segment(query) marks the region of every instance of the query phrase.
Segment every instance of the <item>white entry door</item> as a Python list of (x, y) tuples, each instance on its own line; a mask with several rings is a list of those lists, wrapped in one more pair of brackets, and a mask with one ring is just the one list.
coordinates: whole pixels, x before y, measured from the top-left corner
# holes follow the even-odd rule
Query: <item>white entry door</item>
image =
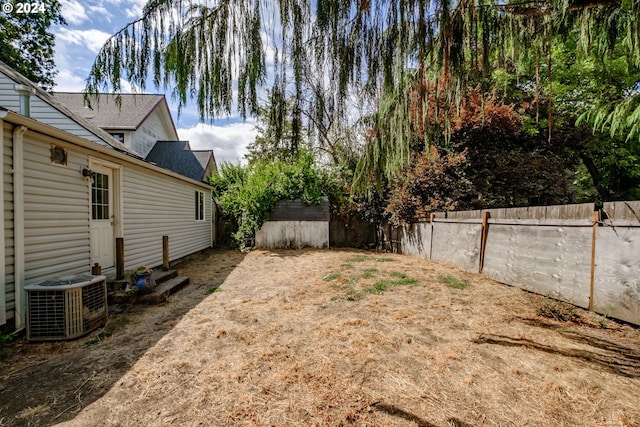
[(113, 170), (102, 166), (95, 165), (91, 167), (94, 173), (91, 185), (91, 211), (90, 232), (91, 240), (90, 244), (91, 252), (91, 265), (97, 263), (103, 268), (113, 267), (115, 263), (114, 234), (114, 220), (113, 197), (114, 190), (113, 179)]

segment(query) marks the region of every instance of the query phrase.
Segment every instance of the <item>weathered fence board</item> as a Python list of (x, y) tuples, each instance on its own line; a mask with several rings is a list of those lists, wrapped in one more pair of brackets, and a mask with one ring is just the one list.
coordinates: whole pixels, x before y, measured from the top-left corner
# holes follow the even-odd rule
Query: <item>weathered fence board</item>
[(602, 221), (606, 225), (619, 225), (640, 226), (640, 201), (623, 201), (619, 202), (610, 202), (604, 203), (603, 210), (607, 218)]
[(470, 223), (466, 222), (462, 223), (443, 222), (433, 221), (431, 260), (453, 265), (468, 271), (474, 272), (478, 272), (480, 256), (480, 251), (482, 231), (482, 225), (480, 220), (476, 223)]
[(485, 253), (483, 273), (492, 279), (544, 295), (549, 295), (588, 309), (590, 297), (592, 227), (571, 227), (552, 225), (512, 225), (490, 224)]
[(558, 205), (550, 206), (537, 206), (513, 208), (489, 209), (490, 217), (493, 219), (544, 220), (551, 219), (562, 219), (571, 220), (582, 219), (591, 220), (595, 207), (593, 203), (587, 203), (583, 204)]
[(329, 224), (330, 230), (330, 247), (374, 247), (377, 240), (376, 232), (377, 228), (375, 224), (362, 220), (352, 219), (347, 223), (339, 217), (331, 220)]
[(301, 248), (305, 247), (322, 248), (328, 247), (329, 241), (329, 223), (320, 221), (266, 221), (256, 234), (255, 239), (255, 247), (272, 249), (277, 248)]
[[(553, 296), (584, 308), (590, 308), (602, 314), (640, 325), (640, 201), (604, 203), (602, 219), (592, 203), (584, 204), (439, 213), (433, 215), (430, 223), (411, 224), (402, 228), (400, 243), (403, 253), (428, 258), (438, 262), (454, 265), (469, 271), (478, 271), (480, 256), (484, 255), (481, 272), (495, 280), (540, 294)], [(482, 215), (488, 211), (485, 246), (482, 253)], [(393, 238), (393, 230), (389, 229), (388, 236)]]
[(621, 226), (609, 227), (598, 227), (596, 245), (594, 293), (594, 311), (636, 324), (640, 324), (640, 227), (625, 227)]
[(477, 220), (482, 217), (482, 210), (470, 210), (468, 211), (451, 211), (447, 212), (446, 218), (451, 219), (470, 219)]
[(427, 259), (431, 259), (432, 223), (415, 223), (413, 224), (407, 225), (402, 228), (401, 249), (402, 253), (409, 255)]

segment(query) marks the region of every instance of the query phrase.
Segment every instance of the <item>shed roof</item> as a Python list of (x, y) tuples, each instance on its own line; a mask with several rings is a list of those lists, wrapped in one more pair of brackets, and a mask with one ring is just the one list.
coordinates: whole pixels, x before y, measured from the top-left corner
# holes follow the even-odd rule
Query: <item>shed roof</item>
[(269, 221), (330, 221), (330, 207), (328, 198), (324, 197), (316, 204), (308, 204), (299, 199), (289, 200), (278, 200), (275, 204), (269, 215)]

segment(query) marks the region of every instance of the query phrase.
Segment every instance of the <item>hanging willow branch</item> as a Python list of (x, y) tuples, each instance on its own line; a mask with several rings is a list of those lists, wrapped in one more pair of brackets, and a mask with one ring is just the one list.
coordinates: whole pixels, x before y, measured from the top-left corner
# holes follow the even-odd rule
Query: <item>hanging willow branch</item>
[[(156, 86), (168, 88), (182, 109), (189, 101), (196, 104), (202, 119), (209, 119), (237, 108), (243, 117), (258, 112), (258, 90), (269, 82), (272, 86), (273, 116), (276, 121), (285, 117), (286, 100), (292, 99), (294, 136), (300, 134), (304, 93), (310, 93), (303, 78), (311, 71), (324, 83), (322, 104), (330, 104), (336, 117), (349, 114), (346, 102), (354, 87), (371, 98), (409, 102), (407, 92), (428, 80), (437, 82), (435, 99), (444, 99), (446, 103), (436, 106), (435, 118), (442, 117), (444, 130), (469, 88), (488, 81), (491, 69), (501, 66), (518, 67), (532, 47), (545, 46), (554, 38), (580, 31), (579, 47), (586, 52), (595, 49), (605, 54), (622, 38), (627, 53), (635, 66), (640, 66), (640, 0), (506, 0), (317, 0), (314, 11), (309, 0), (149, 0), (141, 18), (127, 25), (107, 41), (96, 58), (87, 81), (86, 92), (89, 100), (102, 91), (121, 92), (123, 79), (143, 91), (150, 77)], [(395, 153), (386, 160), (362, 160), (370, 167), (382, 167), (387, 175), (409, 160), (407, 154), (412, 135), (406, 131), (408, 117), (407, 106), (394, 105), (379, 111), (377, 124), (393, 127), (377, 133), (380, 148), (372, 154)], [(275, 52), (275, 58), (268, 65), (266, 52)], [(422, 103), (429, 104), (429, 96), (423, 90)], [(273, 77), (267, 82), (269, 67), (273, 67)]]
[[(111, 37), (101, 49), (92, 67), (85, 90), (89, 102), (102, 91), (122, 92), (122, 79), (130, 82), (134, 87), (145, 89), (149, 73), (156, 86), (171, 90), (172, 96), (179, 101), (179, 110), (190, 101), (195, 101), (202, 119), (230, 112), (235, 101), (242, 115), (246, 116), (247, 112), (255, 113), (258, 105), (256, 89), (266, 81), (265, 54), (261, 37), (262, 21), (260, 0), (248, 1), (220, 0), (211, 5), (179, 0), (151, 0), (145, 7), (141, 18), (129, 24)], [(235, 100), (233, 87), (235, 81), (237, 91)]]

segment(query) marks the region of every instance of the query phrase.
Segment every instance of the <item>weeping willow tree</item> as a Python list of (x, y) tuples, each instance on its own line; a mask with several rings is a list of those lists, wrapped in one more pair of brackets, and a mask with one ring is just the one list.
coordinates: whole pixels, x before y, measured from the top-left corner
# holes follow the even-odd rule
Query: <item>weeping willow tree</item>
[[(550, 47), (554, 38), (577, 32), (581, 33), (579, 51), (595, 51), (606, 55), (615, 45), (622, 46), (635, 67), (640, 65), (640, 0), (324, 0), (315, 2), (315, 7), (307, 0), (149, 0), (139, 19), (127, 25), (109, 39), (98, 54), (87, 81), (86, 92), (89, 101), (101, 91), (120, 92), (123, 79), (144, 90), (150, 78), (155, 86), (171, 91), (181, 109), (188, 103), (196, 103), (202, 119), (209, 119), (236, 109), (244, 116), (256, 114), (259, 109), (259, 90), (270, 85), (272, 116), (274, 123), (285, 123), (287, 100), (292, 99), (292, 137), (299, 135), (303, 120), (302, 105), (306, 91), (304, 77), (310, 71), (319, 74), (324, 85), (322, 98), (316, 100), (318, 110), (329, 102), (336, 117), (349, 115), (346, 101), (355, 89), (380, 107), (372, 117), (376, 129), (360, 169), (363, 178), (375, 171), (390, 176), (409, 161), (409, 148), (416, 129), (426, 129), (436, 121), (446, 134), (450, 121), (466, 92), (479, 84), (488, 90), (490, 72), (498, 68), (517, 74), (525, 58), (536, 57), (536, 90), (541, 91), (540, 72), (552, 73)], [(596, 126), (640, 136), (640, 106), (636, 92), (615, 105), (601, 105), (584, 117)], [(412, 117), (412, 111), (436, 111)], [(550, 104), (547, 109), (551, 127), (553, 109)]]

